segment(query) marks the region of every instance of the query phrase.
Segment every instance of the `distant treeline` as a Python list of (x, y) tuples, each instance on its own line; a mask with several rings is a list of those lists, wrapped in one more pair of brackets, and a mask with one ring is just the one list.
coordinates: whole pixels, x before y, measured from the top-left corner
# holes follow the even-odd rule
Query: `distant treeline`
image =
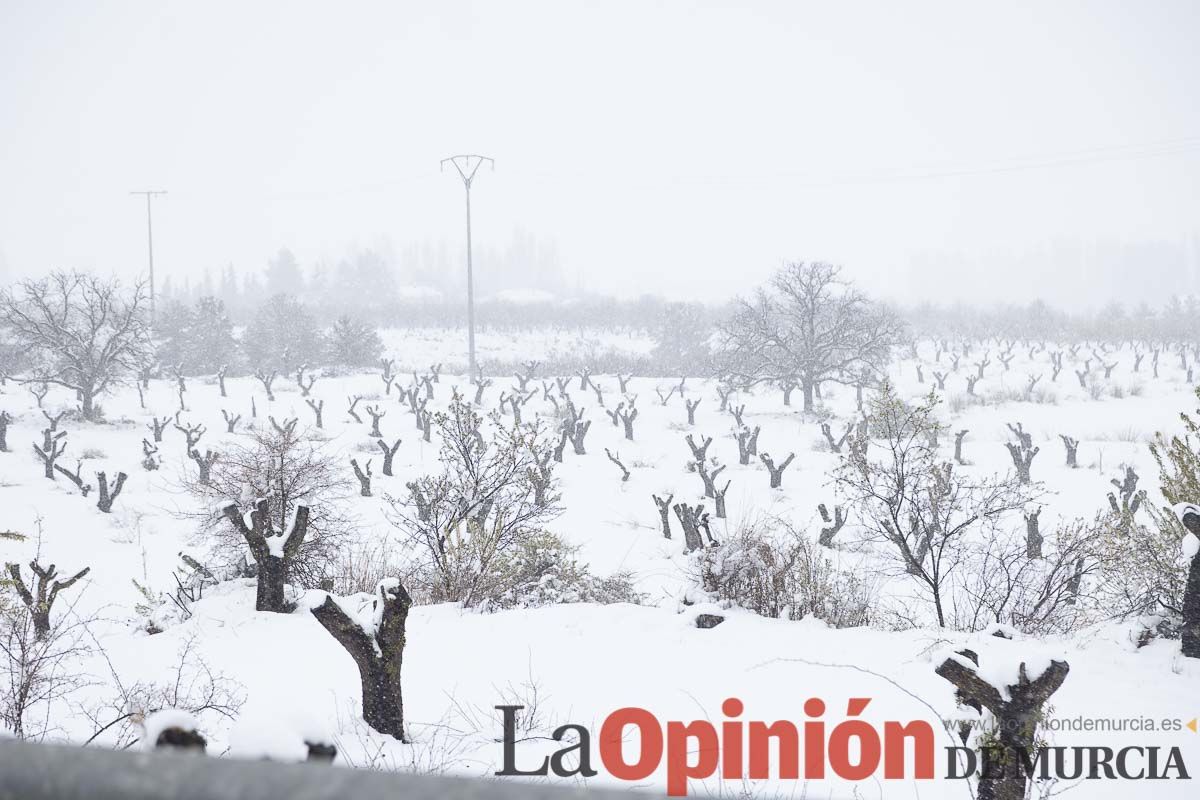
[[(328, 326), (344, 315), (379, 328), (461, 328), (468, 322), (464, 291), (444, 274), (449, 262), (430, 261), (441, 269), (410, 274), (419, 284), (400, 286), (396, 264), (370, 249), (351, 254), (333, 265), (303, 269), (291, 252), (282, 248), (263, 270), (240, 272), (231, 266), (194, 282), (164, 284), (159, 294), (162, 301), (175, 301), (189, 307), (207, 297), (218, 299), (235, 325), (247, 326), (271, 299), (284, 294), (300, 302), (319, 325)], [(1097, 311), (1067, 312), (1039, 300), (1022, 305), (942, 305), (931, 303), (894, 309), (915, 336), (943, 338), (1120, 339), (1192, 340), (1199, 303), (1192, 297), (1171, 297), (1157, 308), (1146, 303), (1127, 307), (1115, 302)], [(504, 292), (490, 295), (477, 291), (476, 322), (481, 329), (510, 330), (597, 328), (656, 333), (684, 307), (693, 323), (707, 320), (713, 325), (729, 315), (735, 300), (706, 304), (655, 296), (621, 299), (602, 295), (569, 293), (559, 284), (549, 291)], [(542, 270), (532, 269), (528, 276), (533, 286), (550, 289)], [(532, 243), (526, 243), (512, 257), (518, 261), (528, 256)], [(688, 333), (699, 333), (694, 324)]]
[(1143, 302), (1132, 309), (1115, 302), (1098, 310), (1072, 313), (1057, 309), (1039, 300), (1026, 305), (974, 306), (960, 305), (944, 306), (928, 304), (901, 310), (912, 334), (918, 337), (952, 339), (956, 338), (979, 339), (994, 337), (1017, 339), (1077, 341), (1088, 340), (1115, 341), (1135, 340), (1152, 341), (1196, 341), (1200, 336), (1200, 302), (1194, 297), (1173, 296), (1157, 309)]

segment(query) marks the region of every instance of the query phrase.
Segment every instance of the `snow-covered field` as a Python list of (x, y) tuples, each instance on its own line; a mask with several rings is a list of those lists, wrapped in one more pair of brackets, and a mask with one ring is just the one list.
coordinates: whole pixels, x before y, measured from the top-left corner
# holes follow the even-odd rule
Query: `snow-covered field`
[[(157, 472), (140, 468), (149, 418), (174, 414), (179, 403), (173, 378), (151, 380), (143, 409), (132, 385), (103, 396), (106, 425), (66, 420), (65, 466), (130, 475), (111, 515), (102, 514), (65, 479), (46, 480), (31, 446), (47, 423), (30, 392), (12, 382), (0, 391), (0, 408), (14, 417), (0, 462), (0, 528), (27, 534), (25, 542), (0, 541), (4, 561), (55, 563), (65, 575), (89, 565), (87, 578), (67, 594), (75, 613), (100, 619), (92, 628), (110, 663), (95, 655), (86, 668), (95, 678), (71, 702), (106, 695), (118, 675), (124, 684), (172, 681), (180, 650), (189, 646), (188, 672), (201, 664), (239, 685), (246, 701), (237, 720), (201, 715), (212, 753), (298, 757), (306, 731), (319, 730), (335, 738), (346, 764), (490, 776), (501, 763), (499, 703), (537, 705), (538, 715), (517, 755), (523, 764), (554, 751), (549, 732), (567, 721), (597, 729), (604, 716), (622, 706), (643, 706), (663, 720), (720, 719), (722, 699), (736, 695), (746, 703), (745, 719), (804, 719), (803, 700), (821, 696), (836, 721), (849, 697), (873, 698), (862, 718), (877, 722), (954, 716), (953, 688), (932, 671), (946, 651), (967, 643), (993, 664), (1009, 664), (1059, 653), (1072, 671), (1052, 701), (1052, 716), (1190, 720), (1200, 714), (1200, 663), (1180, 657), (1178, 642), (1156, 641), (1139, 650), (1124, 623), (1099, 624), (1067, 640), (1006, 640), (926, 628), (897, 632), (871, 628), (833, 629), (816, 620), (785, 622), (734, 610), (713, 630), (694, 626), (699, 607), (682, 605), (689, 570), (681, 536), (663, 539), (652, 494), (696, 502), (703, 497), (684, 436), (712, 436), (709, 454), (726, 467), (728, 520), (716, 520), (713, 535), (767, 514), (817, 532), (817, 504), (835, 502), (830, 474), (840, 458), (825, 445), (816, 416), (783, 405), (781, 391), (766, 387), (730, 398), (750, 426), (760, 426), (759, 451), (794, 458), (779, 490), (770, 490), (763, 464), (738, 465), (733, 416), (720, 410), (715, 383), (689, 376), (685, 397), (701, 400), (692, 426), (679, 395), (660, 401), (674, 382), (635, 377), (629, 387), (640, 412), (631, 442), (573, 377), (569, 390), (592, 424), (584, 457), (567, 451), (560, 469), (564, 511), (550, 529), (581, 548), (580, 557), (598, 575), (631, 570), (646, 605), (564, 605), (483, 613), (446, 605), (413, 607), (404, 666), (406, 715), (415, 741), (405, 745), (369, 731), (359, 718), (359, 679), (353, 661), (309, 613), (255, 613), (253, 581), (230, 581), (207, 591), (190, 618), (151, 636), (135, 607), (145, 600), (133, 581), (159, 592), (171, 590), (180, 552), (206, 556), (180, 477), (195, 470), (178, 431), (167, 426)], [(1020, 354), (1007, 370), (993, 363), (971, 397), (965, 393), (970, 357), (947, 379), (939, 414), (951, 431), (967, 428), (964, 469), (986, 474), (1011, 470), (1008, 424), (1020, 422), (1041, 449), (1032, 471), (1048, 492), (1041, 525), (1097, 513), (1125, 464), (1135, 467), (1154, 502), (1156, 469), (1146, 445), (1155, 431), (1174, 431), (1196, 398), (1177, 360), (1164, 356), (1157, 380), (1125, 350), (1107, 356), (1120, 364), (1107, 381), (1093, 370), (1091, 388), (1080, 387), (1070, 362), (1053, 384), (1046, 354)], [(381, 424), (386, 439), (402, 438), (392, 478), (375, 472), (372, 498), (353, 498), (359, 541), (397, 544), (384, 495), (404, 495), (406, 482), (437, 469), (437, 441), (425, 443), (395, 391), (387, 395), (376, 371), (318, 380), (311, 394), (326, 401), (322, 437), (347, 461), (379, 455), (366, 427), (348, 418), (346, 397), (358, 394), (387, 408)], [(257, 425), (293, 417), (308, 426), (314, 417), (295, 384), (281, 376), (270, 403), (254, 378), (228, 379), (228, 398), (220, 398), (214, 379), (189, 378), (182, 420), (207, 427), (200, 446), (217, 451), (245, 433), (224, 434), (223, 409)], [(799, 797), (967, 797), (966, 781), (927, 782), (697, 783), (691, 792)], [(392, 333), (384, 335), (389, 355), (407, 369), (462, 360), (459, 332)], [(1047, 735), (1053, 744), (1180, 746), (1189, 768), (1200, 769), (1200, 733), (1182, 732), (1109, 733), (1058, 731)], [(481, 361), (531, 358), (588, 346), (616, 347), (613, 341), (530, 335), (531, 342), (500, 334), (481, 336)], [(850, 520), (829, 556), (899, 602), (912, 590), (855, 548), (855, 521)], [(1092, 780), (1067, 794), (1080, 798), (1185, 797), (1196, 791), (1186, 780), (1144, 784)], [(919, 384), (913, 358), (895, 363), (891, 375), (904, 396), (917, 397), (931, 390), (933, 370), (949, 371), (926, 342), (921, 357), (926, 381)], [(827, 384), (821, 404), (838, 430), (855, 412), (855, 389)], [(60, 703), (56, 735), (76, 739), (90, 735), (89, 724)], [(469, 399), (475, 391), (462, 376), (442, 375), (431, 406), (443, 407), (457, 385)], [(1079, 438), (1079, 469), (1065, 467), (1060, 433)], [(492, 410), (512, 376), (495, 376), (483, 405)], [(75, 405), (74, 398), (53, 390), (43, 403), (51, 411)], [(619, 398), (615, 377), (599, 375), (609, 409)], [(539, 386), (525, 416), (553, 411)], [(632, 474), (625, 483), (604, 449), (618, 455)], [(1028, 375), (1045, 375), (1028, 399), (1022, 399)], [(647, 786), (661, 790), (666, 776), (660, 769)], [(940, 444), (949, 459), (955, 442), (948, 435)], [(624, 341), (632, 352), (644, 352), (645, 343)], [(939, 748), (957, 743), (939, 731)]]
[[(541, 330), (498, 330), (484, 327), (476, 332), (477, 361), (486, 369), (489, 364), (521, 364), (527, 361), (551, 362), (561, 358), (582, 359), (602, 353), (617, 353), (630, 356), (647, 355), (653, 347), (654, 341), (643, 334), (630, 332), (620, 333), (595, 329), (549, 331)], [(465, 372), (466, 332), (433, 328), (407, 330), (386, 330), (380, 332), (389, 356), (395, 359), (399, 372), (426, 371), (433, 364), (456, 365)]]

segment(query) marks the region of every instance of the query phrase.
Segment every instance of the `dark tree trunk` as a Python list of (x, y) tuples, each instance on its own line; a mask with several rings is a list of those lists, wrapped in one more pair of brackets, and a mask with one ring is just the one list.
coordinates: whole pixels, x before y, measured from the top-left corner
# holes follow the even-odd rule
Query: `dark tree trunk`
[(1066, 451), (1066, 466), (1072, 468), (1077, 468), (1077, 451), (1079, 443), (1077, 439), (1064, 435), (1060, 435), (1060, 439), (1063, 441)]
[(200, 485), (209, 485), (212, 465), (218, 459), (218, 454), (210, 450), (206, 450), (205, 454), (201, 456), (198, 451), (193, 449), (189, 451), (189, 457), (193, 459), (197, 464), (199, 473), (197, 480)]
[(56, 565), (52, 564), (44, 568), (35, 560), (30, 562), (29, 566), (35, 577), (32, 591), (25, 583), (18, 564), (8, 562), (7, 569), (14, 589), (29, 611), (34, 627), (36, 637), (40, 639), (50, 634), (50, 613), (59, 592), (68, 588), (90, 572), (90, 567), (85, 568), (65, 581), (56, 580), (57, 572)]
[(777, 465), (774, 462), (768, 454), (764, 453), (760, 455), (760, 459), (769, 471), (770, 488), (775, 489), (781, 487), (782, 475), (784, 471), (794, 459), (794, 453), (790, 454), (784, 461)]
[(60, 431), (52, 434), (52, 429), (48, 428), (43, 431), (44, 438), (42, 448), (36, 443), (32, 444), (35, 452), (43, 462), (44, 472), (44, 477), (51, 480), (55, 480), (55, 461), (65, 451), (66, 443), (64, 439), (67, 431)]
[(578, 455), (586, 455), (585, 442), (585, 438), (592, 422), (590, 421), (577, 421), (571, 430), (569, 437), (571, 441), (574, 453)]
[(704, 545), (704, 540), (700, 533), (700, 528), (707, 524), (707, 516), (704, 511), (702, 504), (692, 507), (685, 504), (675, 504), (673, 508), (683, 528), (686, 552), (702, 549)]
[(1041, 509), (1037, 509), (1024, 515), (1027, 529), (1026, 540), (1027, 559), (1038, 559), (1042, 558), (1042, 546), (1044, 538), (1040, 532), (1040, 527), (1039, 520)]
[(656, 495), (651, 495), (660, 514), (661, 528), (665, 539), (671, 539), (669, 516), (673, 495), (668, 495), (665, 499), (661, 498)]
[(315, 426), (319, 429), (323, 429), (323, 410), (325, 403), (323, 399), (315, 401), (309, 398), (306, 402), (314, 413), (315, 417)]
[(1027, 485), (1031, 483), (1031, 464), (1033, 459), (1039, 451), (1038, 447), (1029, 448), (1011, 443), (1004, 444), (1009, 452), (1017, 472), (1020, 483)]
[[(705, 461), (701, 460), (696, 462), (696, 469), (703, 482), (705, 496), (711, 498), (716, 498), (716, 492), (715, 481), (721, 472), (725, 469), (725, 465), (718, 467), (710, 474), (708, 471)], [(723, 514), (718, 513), (717, 516), (722, 518)]]
[(719, 519), (726, 519), (726, 496), (728, 489), (732, 481), (727, 481), (724, 487), (719, 490), (715, 490), (713, 495), (715, 503), (714, 516)]
[(382, 474), (386, 476), (393, 476), (393, 459), (401, 443), (401, 439), (397, 439), (393, 445), (389, 447), (381, 438), (377, 443), (383, 454)]
[(963, 460), (962, 449), (965, 437), (970, 431), (966, 429), (958, 431), (955, 435), (955, 446), (954, 457), (956, 462), (961, 465), (965, 465), (966, 462)]
[(637, 418), (639, 411), (630, 404), (626, 409), (623, 403), (618, 405), (614, 419), (619, 419), (622, 424), (625, 438), (630, 441), (634, 441), (634, 423)]
[(94, 404), (94, 390), (89, 387), (80, 390), (81, 406), (81, 411), (82, 415), (86, 420), (95, 421), (96, 411)]
[(311, 612), (321, 625), (346, 649), (357, 665), (360, 675), (363, 717), (369, 726), (382, 733), (405, 742), (402, 687), (401, 680), (403, 653), (406, 643), (406, 620), (412, 601), (399, 579), (379, 583), (373, 617), (379, 620), (377, 629), (369, 633), (329, 596)]
[(813, 404), (815, 387), (815, 383), (808, 379), (803, 379), (801, 386), (803, 397), (803, 410), (810, 413), (813, 409)]
[(350, 462), (356, 477), (360, 483), (360, 495), (363, 497), (371, 497), (371, 484), (372, 474), (371, 459), (366, 462), (365, 470), (361, 467), (355, 458), (351, 458)]
[(820, 545), (827, 547), (832, 547), (834, 538), (845, 524), (846, 518), (843, 513), (843, 509), (839, 506), (835, 506), (833, 519), (831, 518), (824, 503), (818, 506), (818, 511), (825, 525), (820, 532), (818, 541)]
[(692, 435), (689, 434), (684, 438), (692, 453), (694, 461), (699, 462), (703, 462), (706, 458), (706, 452), (712, 441), (711, 437), (705, 437), (701, 446), (696, 444)]
[(121, 491), (127, 476), (125, 472), (119, 472), (115, 481), (110, 490), (105, 472), (101, 471), (96, 473), (99, 487), (99, 496), (97, 504), (98, 509), (105, 513), (110, 513), (112, 508), (113, 503)]
[[(1185, 587), (1182, 611), (1182, 653), (1185, 657), (1200, 658), (1200, 552), (1191, 558)], [(1200, 539), (1200, 533), (1193, 533)]]
[[(1185, 585), (1182, 609), (1182, 653), (1185, 657), (1200, 658), (1200, 550), (1191, 557)], [(1179, 516), (1184, 526), (1195, 538), (1200, 539), (1200, 508), (1188, 505)]]
[[(1007, 687), (1009, 699), (1003, 697), (1000, 690), (981, 678), (976, 670), (953, 658), (947, 658), (934, 672), (954, 684), (959, 703), (978, 709), (986, 708), (995, 716), (997, 744), (982, 747), (977, 800), (1024, 800), (1027, 780), (1019, 753), (1023, 751), (1032, 757), (1036, 739), (1037, 725), (1044, 715), (1044, 706), (1050, 697), (1062, 684), (1069, 671), (1068, 663), (1061, 661), (1052, 661), (1046, 671), (1032, 680), (1028, 677), (1024, 664), (1020, 664), (1017, 684)], [(959, 654), (977, 665), (979, 660), (971, 650)]]
[[(222, 509), (225, 515), (247, 542), (257, 566), (257, 581), (256, 610), (283, 613), (287, 612), (285, 585), (291, 561), (298, 552), (307, 532), (309, 510), (307, 506), (296, 506), (291, 531), (276, 534), (272, 528), (268, 500), (259, 500), (251, 516), (251, 525), (247, 527), (243, 515), (236, 504), (231, 504)], [(272, 547), (273, 539), (283, 538), (282, 547)]]
[(750, 463), (750, 457), (755, 454), (756, 448), (757, 438), (760, 432), (761, 428), (756, 426), (752, 431), (744, 427), (739, 430), (736, 437), (739, 451), (739, 465), (747, 465)]

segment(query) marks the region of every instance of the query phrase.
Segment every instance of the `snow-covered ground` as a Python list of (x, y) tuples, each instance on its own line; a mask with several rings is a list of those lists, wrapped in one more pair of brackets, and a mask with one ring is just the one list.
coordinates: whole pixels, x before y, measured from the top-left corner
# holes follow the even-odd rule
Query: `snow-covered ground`
[[(709, 453), (728, 468), (728, 525), (774, 514), (817, 533), (817, 504), (834, 502), (830, 473), (839, 457), (827, 451), (815, 416), (801, 414), (799, 390), (785, 408), (780, 390), (764, 388), (732, 398), (751, 426), (762, 426), (758, 448), (778, 458), (795, 453), (780, 490), (769, 489), (762, 464), (738, 465), (733, 418), (720, 410), (714, 383), (690, 376), (686, 396), (701, 399), (693, 427), (678, 396), (659, 403), (673, 382), (635, 377), (629, 388), (640, 410), (632, 443), (573, 378), (570, 391), (592, 423), (585, 457), (567, 453), (559, 471), (565, 512), (551, 525), (599, 575), (632, 570), (647, 605), (564, 605), (484, 614), (448, 605), (413, 607), (404, 664), (406, 714), (415, 742), (405, 745), (369, 732), (359, 717), (359, 680), (353, 661), (309, 613), (256, 613), (252, 581), (222, 583), (194, 605), (194, 616), (151, 636), (134, 607), (144, 600), (134, 581), (157, 592), (171, 590), (180, 552), (205, 556), (180, 478), (196, 468), (184, 453), (182, 433), (167, 427), (161, 469), (149, 473), (139, 466), (148, 419), (173, 414), (179, 406), (173, 379), (153, 380), (140, 409), (137, 391), (127, 385), (102, 398), (107, 424), (69, 422), (65, 466), (130, 475), (111, 515), (102, 514), (66, 480), (46, 481), (30, 443), (40, 440), (45, 420), (28, 391), (12, 382), (0, 391), (0, 408), (16, 418), (7, 433), (11, 452), (0, 454), (0, 528), (28, 534), (28, 542), (0, 541), (4, 561), (27, 562), (37, 549), (65, 575), (90, 565), (73, 611), (101, 619), (93, 628), (112, 665), (97, 656), (88, 667), (97, 681), (80, 696), (102, 696), (118, 674), (124, 683), (170, 681), (180, 650), (190, 643), (189, 660), (240, 684), (246, 702), (237, 721), (203, 716), (211, 752), (294, 757), (305, 731), (320, 730), (337, 739), (343, 760), (354, 765), (491, 775), (501, 763), (499, 703), (537, 704), (539, 715), (518, 757), (532, 761), (555, 749), (545, 739), (559, 723), (580, 723), (597, 732), (604, 715), (623, 706), (645, 706), (663, 720), (721, 719), (721, 700), (734, 695), (746, 703), (745, 719), (802, 721), (805, 698), (822, 697), (836, 721), (849, 697), (870, 697), (869, 722), (954, 716), (953, 687), (933, 673), (939, 656), (964, 643), (1002, 662), (1057, 653), (1072, 671), (1052, 701), (1053, 717), (1193, 718), (1200, 714), (1200, 663), (1180, 657), (1178, 642), (1157, 641), (1138, 650), (1125, 624), (1101, 624), (1069, 640), (1009, 641), (930, 628), (895, 632), (865, 628), (834, 630), (815, 620), (788, 623), (733, 610), (719, 627), (700, 630), (680, 602), (689, 570), (681, 538), (663, 539), (652, 493), (694, 502), (703, 495), (684, 436), (712, 436)], [(994, 362), (970, 399), (964, 385), (972, 357), (947, 378), (940, 414), (951, 430), (968, 429), (964, 468), (986, 474), (1010, 470), (1007, 424), (1021, 422), (1041, 449), (1032, 471), (1049, 492), (1041, 524), (1096, 514), (1124, 464), (1135, 467), (1156, 503), (1155, 468), (1146, 444), (1155, 431), (1176, 431), (1179, 412), (1197, 404), (1177, 359), (1164, 355), (1157, 380), (1126, 351), (1109, 356), (1120, 363), (1108, 381), (1093, 372), (1091, 389), (1079, 386), (1070, 363), (1052, 384), (1047, 354), (1019, 355), (1008, 370)], [(359, 394), (388, 408), (381, 424), (386, 438), (402, 437), (393, 478), (375, 474), (373, 498), (354, 498), (360, 541), (397, 544), (383, 496), (404, 494), (406, 482), (437, 469), (437, 441), (424, 443), (395, 391), (386, 396), (377, 372), (319, 379), (311, 394), (326, 401), (324, 437), (348, 459), (379, 454), (366, 429), (346, 416), (346, 397)], [(306, 426), (314, 418), (295, 384), (281, 376), (270, 403), (254, 378), (230, 379), (224, 400), (212, 379), (189, 379), (182, 420), (207, 426), (201, 446), (217, 450), (243, 433), (225, 434), (222, 409), (250, 421), (253, 397), (259, 424), (296, 416)], [(817, 783), (765, 785), (701, 783), (691, 791), (793, 797), (965, 797), (965, 781)], [(517, 361), (590, 346), (646, 348), (626, 336), (482, 334), (480, 360)], [(405, 370), (461, 360), (460, 332), (387, 332), (387, 351)], [(1053, 744), (1179, 746), (1190, 769), (1200, 769), (1200, 735), (1187, 731), (1131, 734), (1059, 731), (1048, 735)], [(919, 383), (912, 358), (896, 363), (892, 376), (905, 396), (928, 394), (939, 366), (928, 343), (922, 353), (926, 383)], [(851, 546), (831, 552), (841, 565), (877, 582), (880, 595), (904, 597), (903, 580), (885, 577)], [(1145, 785), (1101, 780), (1076, 787), (1068, 797), (1142, 797)], [(854, 389), (826, 385), (822, 403), (837, 425), (854, 417)], [(432, 406), (443, 407), (455, 385), (474, 395), (463, 376), (442, 375)], [(1153, 797), (1191, 797), (1189, 781), (1156, 782)], [(1079, 438), (1079, 469), (1066, 468), (1059, 434)], [(85, 736), (89, 727), (61, 709), (65, 737)], [(512, 378), (497, 375), (483, 402), (492, 409)], [(596, 375), (610, 409), (619, 397), (616, 378)], [(44, 403), (51, 410), (73, 406), (73, 398), (54, 390)], [(633, 473), (626, 483), (605, 455), (611, 448)], [(550, 413), (540, 389), (524, 413)], [(1029, 400), (1020, 399), (1030, 374), (1044, 376)], [(662, 790), (666, 775), (661, 770), (647, 785)], [(838, 540), (854, 542), (853, 521)], [(957, 743), (939, 731), (938, 748)], [(954, 439), (940, 443), (949, 459)]]
[[(586, 360), (590, 354), (615, 353), (631, 356), (647, 355), (654, 346), (653, 340), (644, 334), (630, 332), (618, 333), (602, 329), (544, 330), (503, 330), (484, 327), (476, 332), (477, 362), (485, 368), (495, 364), (522, 364), (527, 361), (549, 362), (562, 358)], [(399, 372), (427, 371), (432, 364), (456, 365), (465, 372), (467, 331), (433, 328), (380, 331), (388, 354), (395, 359)]]

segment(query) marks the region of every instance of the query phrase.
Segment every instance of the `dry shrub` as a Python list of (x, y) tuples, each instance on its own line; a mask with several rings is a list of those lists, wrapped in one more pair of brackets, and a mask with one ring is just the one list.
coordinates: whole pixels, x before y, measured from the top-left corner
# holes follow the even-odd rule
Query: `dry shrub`
[(692, 563), (692, 576), (699, 586), (722, 603), (747, 609), (766, 617), (798, 620), (810, 615), (838, 628), (868, 625), (872, 621), (875, 596), (874, 586), (851, 572), (841, 570), (832, 561), (826, 551), (801, 532), (782, 522), (772, 520), (741, 526), (733, 536), (719, 545), (696, 553)]

